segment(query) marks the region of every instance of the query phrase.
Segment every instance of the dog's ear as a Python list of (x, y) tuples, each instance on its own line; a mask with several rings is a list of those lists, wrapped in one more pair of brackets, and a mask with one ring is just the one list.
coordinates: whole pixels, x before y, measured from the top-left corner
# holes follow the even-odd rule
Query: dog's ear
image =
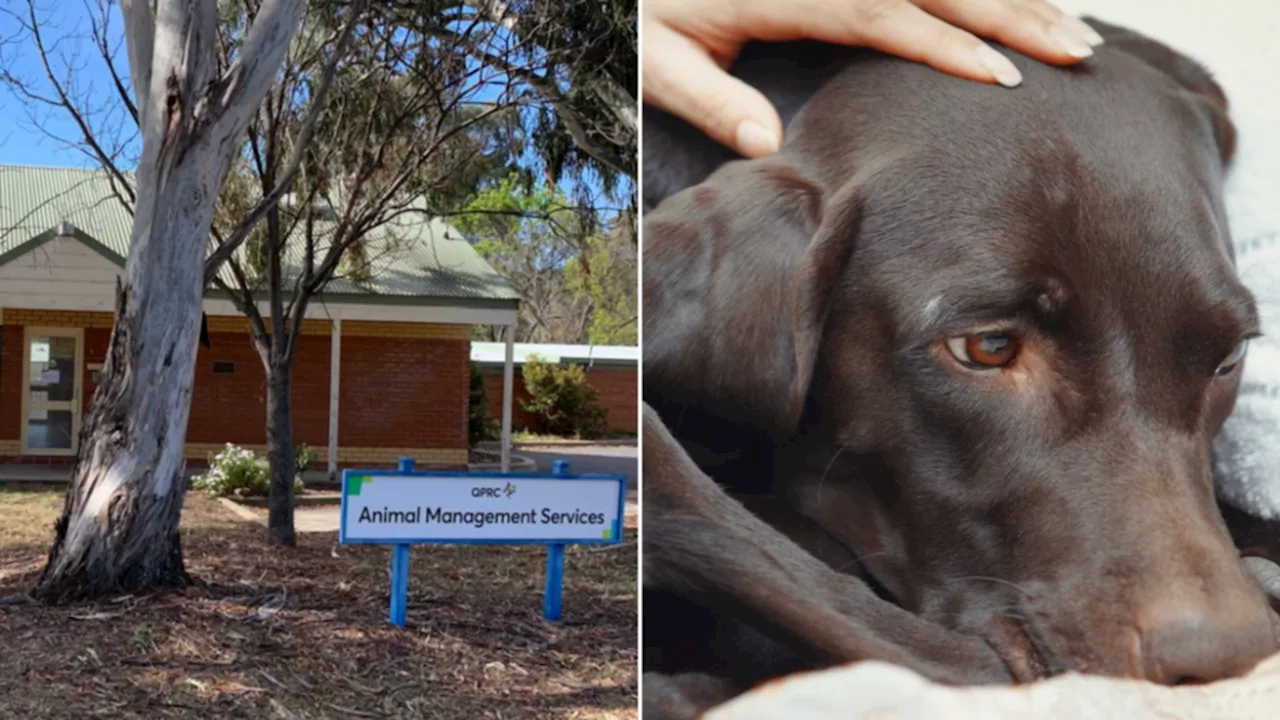
[(830, 194), (777, 154), (767, 159), (729, 162), (705, 181), (668, 198), (643, 221), (644, 363), (647, 396), (660, 403), (664, 397), (679, 398), (681, 404), (697, 404), (724, 417), (776, 433), (790, 433), (798, 423), (820, 345), (831, 294), (842, 276), (858, 231), (861, 206), (853, 189)]
[(1236, 146), (1236, 130), (1229, 116), (1229, 104), (1224, 92), (1207, 69), (1195, 61), (1161, 43), (1127, 29), (1110, 24), (1091, 17), (1084, 17), (1084, 21), (1094, 28), (1105, 39), (1107, 47), (1113, 47), (1138, 58), (1172, 78), (1193, 96), (1210, 121), (1222, 162), (1227, 166), (1234, 154)]

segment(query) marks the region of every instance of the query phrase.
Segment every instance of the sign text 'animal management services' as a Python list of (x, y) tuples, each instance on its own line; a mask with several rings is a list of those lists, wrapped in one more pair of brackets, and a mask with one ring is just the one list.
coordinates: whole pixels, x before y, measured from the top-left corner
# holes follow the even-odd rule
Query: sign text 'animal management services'
[(408, 476), (397, 474), (370, 473), (348, 477), (343, 498), (342, 542), (396, 543), (454, 542), (609, 543), (619, 539), (624, 496), (617, 478), (572, 478), (459, 475)]

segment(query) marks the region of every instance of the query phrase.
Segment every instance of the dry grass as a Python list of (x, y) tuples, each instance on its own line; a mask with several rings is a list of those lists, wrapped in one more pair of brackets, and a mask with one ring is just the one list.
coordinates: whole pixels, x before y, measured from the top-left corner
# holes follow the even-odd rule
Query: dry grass
[[(544, 552), (541, 548), (464, 546), (414, 548), (408, 629), (400, 630), (387, 625), (387, 549), (336, 545), (336, 534), (302, 535), (297, 549), (267, 549), (262, 526), (240, 521), (219, 504), (194, 493), (188, 497), (183, 522), (187, 569), (205, 584), (180, 594), (119, 598), (93, 606), (50, 608), (30, 604), (0, 607), (0, 718), (475, 718), (636, 719), (636, 560), (634, 544), (606, 551), (568, 550), (563, 623), (549, 624), (540, 618)], [(39, 571), (62, 499), (59, 493), (0, 491), (0, 597), (25, 591)]]

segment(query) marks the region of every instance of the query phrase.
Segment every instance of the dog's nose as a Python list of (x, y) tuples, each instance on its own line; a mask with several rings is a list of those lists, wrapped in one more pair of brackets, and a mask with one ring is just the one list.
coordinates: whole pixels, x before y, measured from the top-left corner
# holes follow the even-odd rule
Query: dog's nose
[(1265, 608), (1249, 609), (1244, 612), (1186, 612), (1185, 606), (1178, 614), (1158, 613), (1169, 619), (1140, 632), (1141, 667), (1145, 679), (1167, 685), (1206, 683), (1239, 676), (1279, 649), (1269, 614)]

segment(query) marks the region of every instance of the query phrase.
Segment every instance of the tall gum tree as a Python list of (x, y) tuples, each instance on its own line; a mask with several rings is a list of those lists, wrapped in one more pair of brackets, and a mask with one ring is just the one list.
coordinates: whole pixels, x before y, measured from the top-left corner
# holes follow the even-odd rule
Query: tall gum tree
[(263, 0), (235, 60), (222, 69), (218, 64), (217, 0), (120, 0), (142, 147), (136, 178), (136, 200), (129, 257), (117, 291), (115, 319), (100, 384), (81, 432), (78, 456), (48, 561), (32, 595), (46, 603), (87, 599), (144, 588), (181, 587), (189, 582), (183, 563), (178, 528), (185, 489), (183, 456), (206, 275), (206, 256), (215, 201), (232, 160), (242, 148), (248, 122), (273, 83), (305, 8), (305, 0)]
[[(294, 544), (292, 483), (296, 471), (289, 402), (294, 348), (311, 298), (337, 277), (360, 282), (401, 250), (397, 239), (410, 215), (451, 216), (469, 204), (477, 189), (517, 171), (532, 183), (538, 161), (527, 157), (545, 130), (528, 109), (545, 109), (540, 90), (517, 78), (553, 76), (566, 58), (531, 51), (501, 23), (475, 15), (438, 37), (422, 12), (413, 15), (416, 25), (363, 1), (309, 2), (272, 87), (247, 125), (247, 140), (224, 179), (215, 207), (205, 277), (248, 317), (251, 340), (266, 374), (266, 445), (272, 480), (266, 537), (272, 543)], [(0, 21), (19, 29), (0, 45), (1, 80), (47, 138), (80, 151), (101, 168), (115, 198), (130, 213), (135, 213), (138, 115), (119, 50), (114, 1), (102, 0), (88, 10), (91, 32), (63, 32), (57, 17), (28, 0), (0, 10)], [(262, 0), (218, 0), (219, 68), (234, 62), (258, 12)], [(89, 81), (81, 58), (67, 59), (62, 47), (93, 48), (90, 60), (111, 82)], [(467, 6), (448, 0), (431, 15), (444, 17)], [(49, 111), (76, 129), (69, 135), (48, 121)], [(475, 62), (478, 51), (492, 62)]]

